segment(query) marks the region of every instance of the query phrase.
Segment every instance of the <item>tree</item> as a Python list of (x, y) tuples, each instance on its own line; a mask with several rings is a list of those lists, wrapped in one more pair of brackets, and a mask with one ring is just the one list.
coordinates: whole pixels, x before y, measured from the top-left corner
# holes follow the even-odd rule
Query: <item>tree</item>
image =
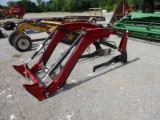
[(46, 2), (45, 2), (41, 0), (37, 0), (38, 7), (37, 5), (37, 7), (39, 12), (47, 12), (48, 8), (47, 10), (47, 6)]
[[(37, 4), (37, 5), (33, 2), (30, 0), (21, 0), (16, 2), (10, 1), (7, 3), (8, 7), (11, 7), (17, 5), (24, 6), (26, 10), (26, 12), (45, 12), (50, 11), (57, 12), (55, 11), (64, 12), (73, 12), (84, 11), (88, 11), (89, 8), (98, 7), (100, 7), (107, 10), (108, 11), (114, 11), (115, 7), (117, 6), (118, 2), (127, 2), (130, 6), (130, 4), (134, 4), (135, 6), (139, 6), (141, 4), (142, 0), (50, 0), (47, 2), (42, 1), (44, 0), (36, 0)], [(153, 0), (156, 1), (160, 1), (158, 0)]]
[(16, 4), (16, 2), (10, 1), (8, 2), (7, 3), (7, 4), (9, 8), (15, 6)]
[(56, 11), (60, 11), (58, 12), (63, 11), (67, 10), (67, 2), (70, 0), (50, 0), (49, 3), (49, 8), (50, 10), (55, 12)]
[(37, 0), (37, 4), (39, 5), (42, 4), (43, 0)]
[(35, 3), (30, 1), (31, 0), (21, 0), (23, 1), (18, 1), (16, 2), (16, 6), (24, 6), (24, 7), (27, 13), (28, 11), (29, 13), (32, 12), (38, 12), (38, 11), (37, 7)]
[(0, 10), (4, 8), (4, 6), (0, 5)]

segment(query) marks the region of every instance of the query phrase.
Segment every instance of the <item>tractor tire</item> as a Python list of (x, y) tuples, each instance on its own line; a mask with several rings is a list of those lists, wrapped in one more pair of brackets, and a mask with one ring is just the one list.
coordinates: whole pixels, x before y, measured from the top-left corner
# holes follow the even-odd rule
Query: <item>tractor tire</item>
[(13, 42), (14, 38), (18, 35), (16, 30), (14, 31), (9, 35), (8, 40), (10, 45), (13, 46)]
[(16, 26), (14, 22), (7, 21), (9, 22), (5, 22), (4, 25), (3, 25), (5, 30), (13, 30)]
[(14, 45), (15, 49), (21, 52), (25, 52), (31, 50), (32, 46), (32, 41), (30, 37), (26, 35), (22, 34), (17, 36), (16, 36), (13, 42), (13, 47)]
[(127, 51), (126, 51), (122, 53), (121, 54), (120, 58), (119, 58), (122, 63), (126, 63), (127, 61)]

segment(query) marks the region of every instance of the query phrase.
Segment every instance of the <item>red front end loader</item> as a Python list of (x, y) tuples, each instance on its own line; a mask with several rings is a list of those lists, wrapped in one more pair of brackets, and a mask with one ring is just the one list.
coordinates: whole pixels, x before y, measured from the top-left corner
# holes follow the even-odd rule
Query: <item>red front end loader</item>
[[(32, 81), (33, 84), (24, 84), (23, 87), (31, 94), (36, 98), (41, 101), (47, 98), (58, 90), (64, 86), (67, 79), (74, 67), (79, 59), (86, 57), (93, 56), (93, 54), (87, 55), (88, 56), (82, 55), (89, 45), (94, 44), (98, 46), (101, 44), (105, 45), (119, 51), (120, 55), (116, 56), (112, 59), (107, 62), (94, 66), (93, 71), (96, 71), (96, 69), (118, 62), (126, 63), (127, 61), (127, 53), (126, 49), (127, 43), (127, 38), (128, 32), (122, 32), (115, 30), (117, 29), (109, 28), (100, 28), (97, 26), (92, 24), (86, 23), (65, 23), (67, 24), (62, 24), (57, 26), (40, 46), (36, 49), (34, 53), (29, 60), (25, 63), (19, 66), (15, 65), (13, 65), (14, 69), (19, 72), (22, 76), (26, 77), (28, 80)], [(62, 39), (65, 35), (75, 31), (77, 30), (81, 30), (80, 34), (78, 36), (75, 40), (69, 47), (69, 48), (65, 50), (57, 61), (53, 61), (55, 62), (49, 69), (45, 66), (50, 58), (52, 53), (56, 50), (57, 45)], [(119, 45), (120, 46), (116, 46), (103, 40), (103, 38), (109, 37), (111, 35), (116, 35), (121, 38)], [(34, 67), (29, 67), (30, 65), (29, 63), (38, 55), (41, 53), (42, 54), (37, 62), (32, 66)], [(105, 51), (105, 50), (100, 47), (99, 48), (97, 47), (95, 52), (98, 52), (101, 57)], [(61, 68), (57, 74), (56, 72), (57, 68)], [(64, 58), (65, 59), (65, 63), (62, 67), (61, 63), (64, 62)], [(43, 76), (38, 76), (43, 72)], [(41, 50), (43, 50), (44, 49), (43, 53)]]

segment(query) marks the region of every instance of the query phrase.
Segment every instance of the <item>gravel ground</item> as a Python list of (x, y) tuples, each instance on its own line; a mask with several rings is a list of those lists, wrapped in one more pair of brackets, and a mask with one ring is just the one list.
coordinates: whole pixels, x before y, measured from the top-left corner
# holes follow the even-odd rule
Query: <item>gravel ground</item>
[[(31, 84), (27, 80), (18, 74), (12, 67), (12, 65), (18, 65), (22, 64), (21, 59), (28, 60), (31, 55), (33, 54), (33, 50), (23, 53), (21, 53), (15, 50), (14, 47), (10, 46), (8, 42), (8, 37), (0, 39), (1, 50), (0, 55), (0, 120), (160, 120), (160, 88), (159, 90), (160, 82), (160, 61), (160, 43), (147, 42), (142, 40), (131, 38), (128, 39), (127, 52), (128, 50), (128, 60), (127, 64), (117, 63), (92, 73), (93, 66), (108, 60), (117, 54), (114, 50), (111, 55), (97, 58), (93, 58), (85, 60), (80, 60), (77, 64), (68, 78), (66, 84), (63, 89), (44, 101), (39, 101), (27, 92), (21, 85), (25, 83)], [(57, 13), (53, 14), (49, 13), (44, 14), (26, 14), (24, 18), (39, 17), (59, 16), (72, 15), (85, 15), (88, 13), (64, 13), (66, 14)], [(58, 47), (58, 52), (54, 53), (58, 56), (69, 46), (60, 43)], [(111, 17), (112, 13), (105, 13), (106, 23), (104, 21), (102, 24), (108, 23)], [(47, 36), (46, 33), (39, 33), (32, 35), (32, 37)], [(113, 40), (117, 43), (119, 39), (117, 36), (112, 36), (108, 39)], [(2, 32), (8, 35), (13, 31), (6, 31), (1, 28)], [(42, 42), (33, 43), (36, 46)], [(51, 64), (52, 60), (48, 63)]]

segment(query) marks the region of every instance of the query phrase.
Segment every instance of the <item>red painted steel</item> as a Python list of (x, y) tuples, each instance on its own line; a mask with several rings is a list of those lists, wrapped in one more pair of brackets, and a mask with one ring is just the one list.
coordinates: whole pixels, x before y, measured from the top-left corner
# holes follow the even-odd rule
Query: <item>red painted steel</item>
[(24, 7), (22, 6), (12, 6), (14, 7), (4, 9), (1, 13), (0, 16), (0, 17), (4, 19), (7, 18), (14, 17), (23, 18), (23, 17), (25, 14), (26, 13)]
[[(59, 28), (64, 28), (62, 29), (57, 29), (54, 34), (49, 44), (46, 49), (45, 54), (42, 55), (39, 60), (31, 69), (27, 66), (26, 67), (26, 71), (23, 65), (19, 66), (13, 66), (18, 72), (24, 76), (25, 75), (24, 73), (25, 71), (30, 80), (32, 80), (34, 84), (30, 85), (23, 85), (26, 90), (40, 101), (45, 99), (50, 95), (54, 93), (60, 88), (61, 88), (67, 79), (70, 74), (72, 70), (76, 64), (79, 58), (90, 44), (91, 44), (102, 38), (105, 38), (110, 36), (111, 34), (114, 35), (122, 36), (119, 47), (118, 51), (122, 52), (126, 50), (127, 40), (127, 33), (121, 34), (116, 30), (112, 28), (99, 28), (95, 25), (90, 24), (86, 23), (70, 23), (66, 24), (63, 24), (59, 25)], [(76, 30), (80, 30), (82, 27), (89, 28), (93, 28), (85, 30), (85, 33), (78, 43), (75, 47), (69, 58), (66, 63), (62, 68), (56, 77), (52, 79), (52, 83), (49, 85), (45, 87), (38, 83), (39, 80), (33, 75), (41, 70), (40, 64), (41, 66), (42, 62), (45, 66), (52, 53), (57, 45), (61, 40), (66, 33), (69, 33)], [(64, 32), (65, 30), (65, 34)]]

